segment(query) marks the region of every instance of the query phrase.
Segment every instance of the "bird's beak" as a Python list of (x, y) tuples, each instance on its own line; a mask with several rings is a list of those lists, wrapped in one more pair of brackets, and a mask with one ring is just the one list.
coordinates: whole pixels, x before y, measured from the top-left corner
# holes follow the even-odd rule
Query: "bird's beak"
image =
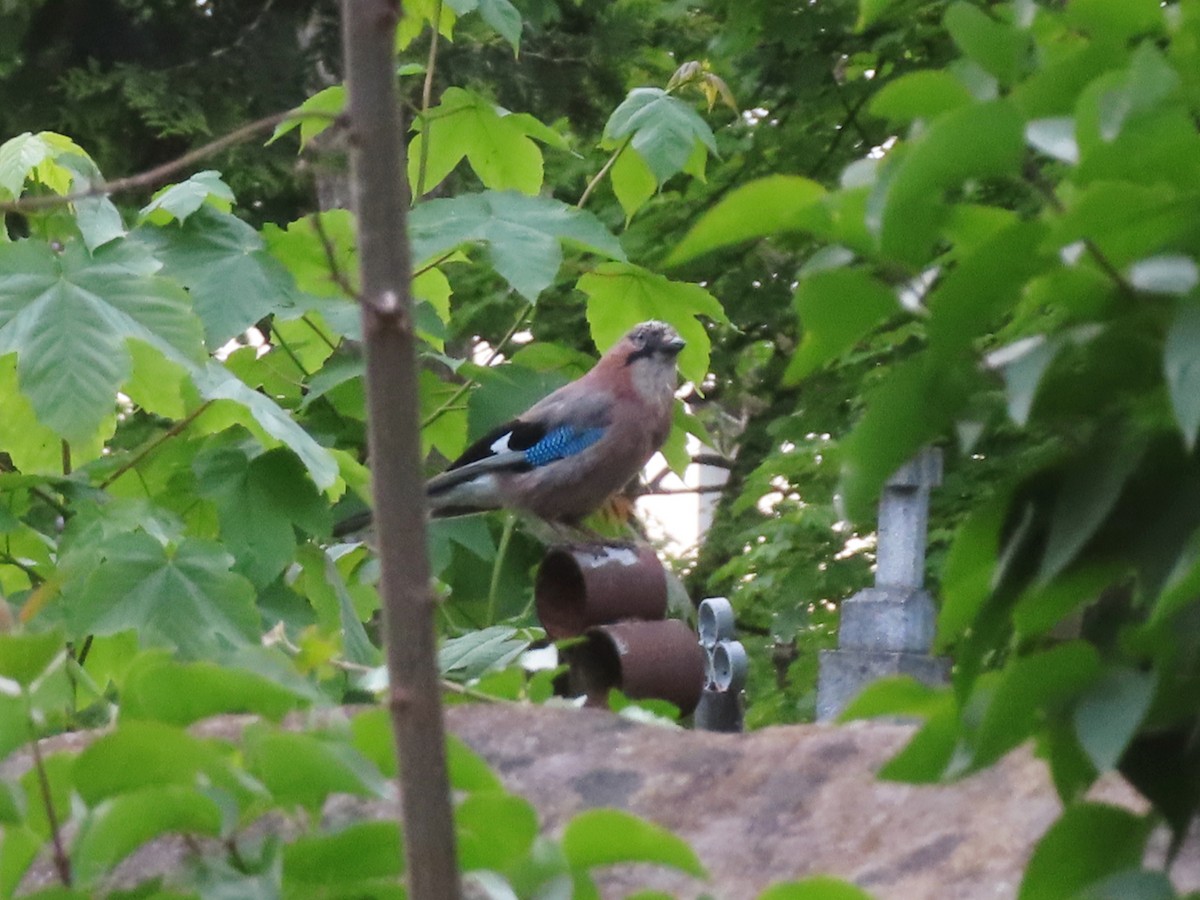
[(681, 337), (675, 337), (663, 343), (662, 348), (665, 353), (670, 356), (676, 356), (686, 347), (686, 343)]

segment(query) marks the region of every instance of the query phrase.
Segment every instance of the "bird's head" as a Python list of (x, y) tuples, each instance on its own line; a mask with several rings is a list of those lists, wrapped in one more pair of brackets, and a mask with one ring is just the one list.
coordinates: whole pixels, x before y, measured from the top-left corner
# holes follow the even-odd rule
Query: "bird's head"
[(670, 325), (659, 321), (647, 321), (634, 326), (607, 355), (614, 358), (625, 370), (636, 390), (646, 399), (655, 399), (673, 395), (677, 379), (677, 356), (685, 346), (685, 342)]

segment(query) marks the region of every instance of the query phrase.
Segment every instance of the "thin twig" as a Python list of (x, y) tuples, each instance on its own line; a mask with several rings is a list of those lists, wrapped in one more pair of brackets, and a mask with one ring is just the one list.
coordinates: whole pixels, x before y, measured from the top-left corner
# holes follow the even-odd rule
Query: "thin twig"
[(359, 294), (341, 269), (336, 257), (336, 248), (332, 239), (324, 227), (322, 212), (318, 212), (312, 216), (314, 231), (322, 245), (331, 277), (347, 296), (356, 300), (360, 299)]
[(632, 139), (632, 134), (626, 136), (622, 142), (612, 154), (603, 166), (589, 182), (576, 205), (576, 209), (582, 209), (592, 193), (621, 155), (630, 144)]
[(46, 580), (31, 566), (14, 557), (9, 551), (0, 553), (0, 563), (10, 565), (20, 570), (30, 581), (32, 587), (37, 587)]
[(444, 690), (456, 693), (469, 698), (487, 702), (514, 705), (522, 705), (521, 701), (488, 694), (446, 679), (441, 679), (441, 685)]
[[(422, 430), (438, 420), (444, 414), (455, 408), (459, 400), (477, 383), (475, 379), (467, 379), (459, 387), (452, 396), (429, 415), (421, 424)], [(487, 359), (482, 364), (483, 368), (490, 367), (502, 351), (503, 348), (525, 321), (532, 308), (527, 306), (523, 309), (521, 313), (505, 335), (492, 349)]]
[(334, 351), (338, 349), (339, 344), (331, 339), (319, 326), (311, 317), (311, 314), (307, 313), (300, 317), (300, 320), (306, 324), (328, 348)]
[(714, 493), (718, 493), (724, 490), (724, 485), (710, 485), (708, 486), (702, 486), (682, 488), (655, 488), (642, 491), (638, 493), (638, 497), (647, 496), (665, 496)]
[(72, 471), (71, 451), (69, 443), (65, 439), (61, 441), (61, 465), (64, 476), (70, 476)]
[(38, 740), (36, 738), (31, 741), (31, 748), (40, 791), (50, 829), (53, 848), (53, 860), (60, 881), (64, 887), (71, 887), (73, 882), (70, 862), (63, 844), (60, 826), (54, 804), (48, 776)]
[[(1109, 279), (1123, 292), (1129, 295), (1137, 294), (1135, 289), (1090, 237), (1082, 237), (1081, 241), (1088, 253)], [(1025, 167), (1025, 180), (1042, 195), (1056, 212), (1062, 213), (1066, 209), (1055, 192), (1054, 186), (1046, 182), (1037, 166), (1031, 161)]]
[(63, 206), (82, 200), (150, 187), (210, 156), (291, 119), (328, 118), (336, 121), (339, 116), (311, 111), (301, 111), (293, 109), (256, 120), (175, 159), (135, 175), (95, 184), (82, 191), (61, 195), (45, 195), (25, 197), (16, 200), (0, 202), (0, 213), (22, 213)]
[(100, 489), (106, 489), (119, 478), (139, 464), (165, 442), (173, 438), (182, 432), (206, 410), (211, 406), (214, 401), (208, 399), (190, 414), (176, 423), (122, 465), (109, 476), (101, 482)]
[(443, 0), (436, 0), (432, 25), (432, 33), (422, 92), (422, 105), (419, 115), (422, 126), (422, 137), (417, 176), (412, 202), (416, 203), (423, 197), (426, 179), (431, 133), (431, 122), (428, 115), (432, 102), (433, 80), (436, 66), (440, 35), (440, 23), (443, 7)]
[(287, 340), (282, 336), (273, 320), (270, 330), (274, 340), (277, 344), (291, 360), (300, 373), (303, 378), (307, 378), (311, 377), (311, 373), (307, 371), (305, 367), (291, 347)]
[(501, 572), (506, 558), (509, 545), (515, 528), (516, 516), (509, 512), (506, 517), (493, 566), (488, 590), (486, 624), (491, 625), (495, 624), (497, 599)]

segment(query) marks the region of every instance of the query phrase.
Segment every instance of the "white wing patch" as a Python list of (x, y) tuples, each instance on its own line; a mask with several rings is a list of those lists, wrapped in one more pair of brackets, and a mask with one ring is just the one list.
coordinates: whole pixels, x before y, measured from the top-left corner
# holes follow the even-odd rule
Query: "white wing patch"
[(489, 449), (492, 454), (497, 455), (509, 451), (509, 441), (511, 437), (511, 431), (504, 434), (491, 444)]

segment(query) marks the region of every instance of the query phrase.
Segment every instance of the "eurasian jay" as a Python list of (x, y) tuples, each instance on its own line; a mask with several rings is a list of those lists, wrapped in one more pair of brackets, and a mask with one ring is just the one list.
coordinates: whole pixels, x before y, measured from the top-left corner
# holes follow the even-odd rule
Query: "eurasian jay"
[(637, 324), (582, 377), (552, 393), (515, 419), (485, 435), (426, 486), (429, 505), (434, 516), (459, 515), (503, 507), (524, 510), (550, 522), (573, 525), (602, 506), (608, 498), (623, 488), (644, 466), (665, 441), (671, 427), (677, 376), (676, 357), (686, 344), (672, 327), (657, 320)]

